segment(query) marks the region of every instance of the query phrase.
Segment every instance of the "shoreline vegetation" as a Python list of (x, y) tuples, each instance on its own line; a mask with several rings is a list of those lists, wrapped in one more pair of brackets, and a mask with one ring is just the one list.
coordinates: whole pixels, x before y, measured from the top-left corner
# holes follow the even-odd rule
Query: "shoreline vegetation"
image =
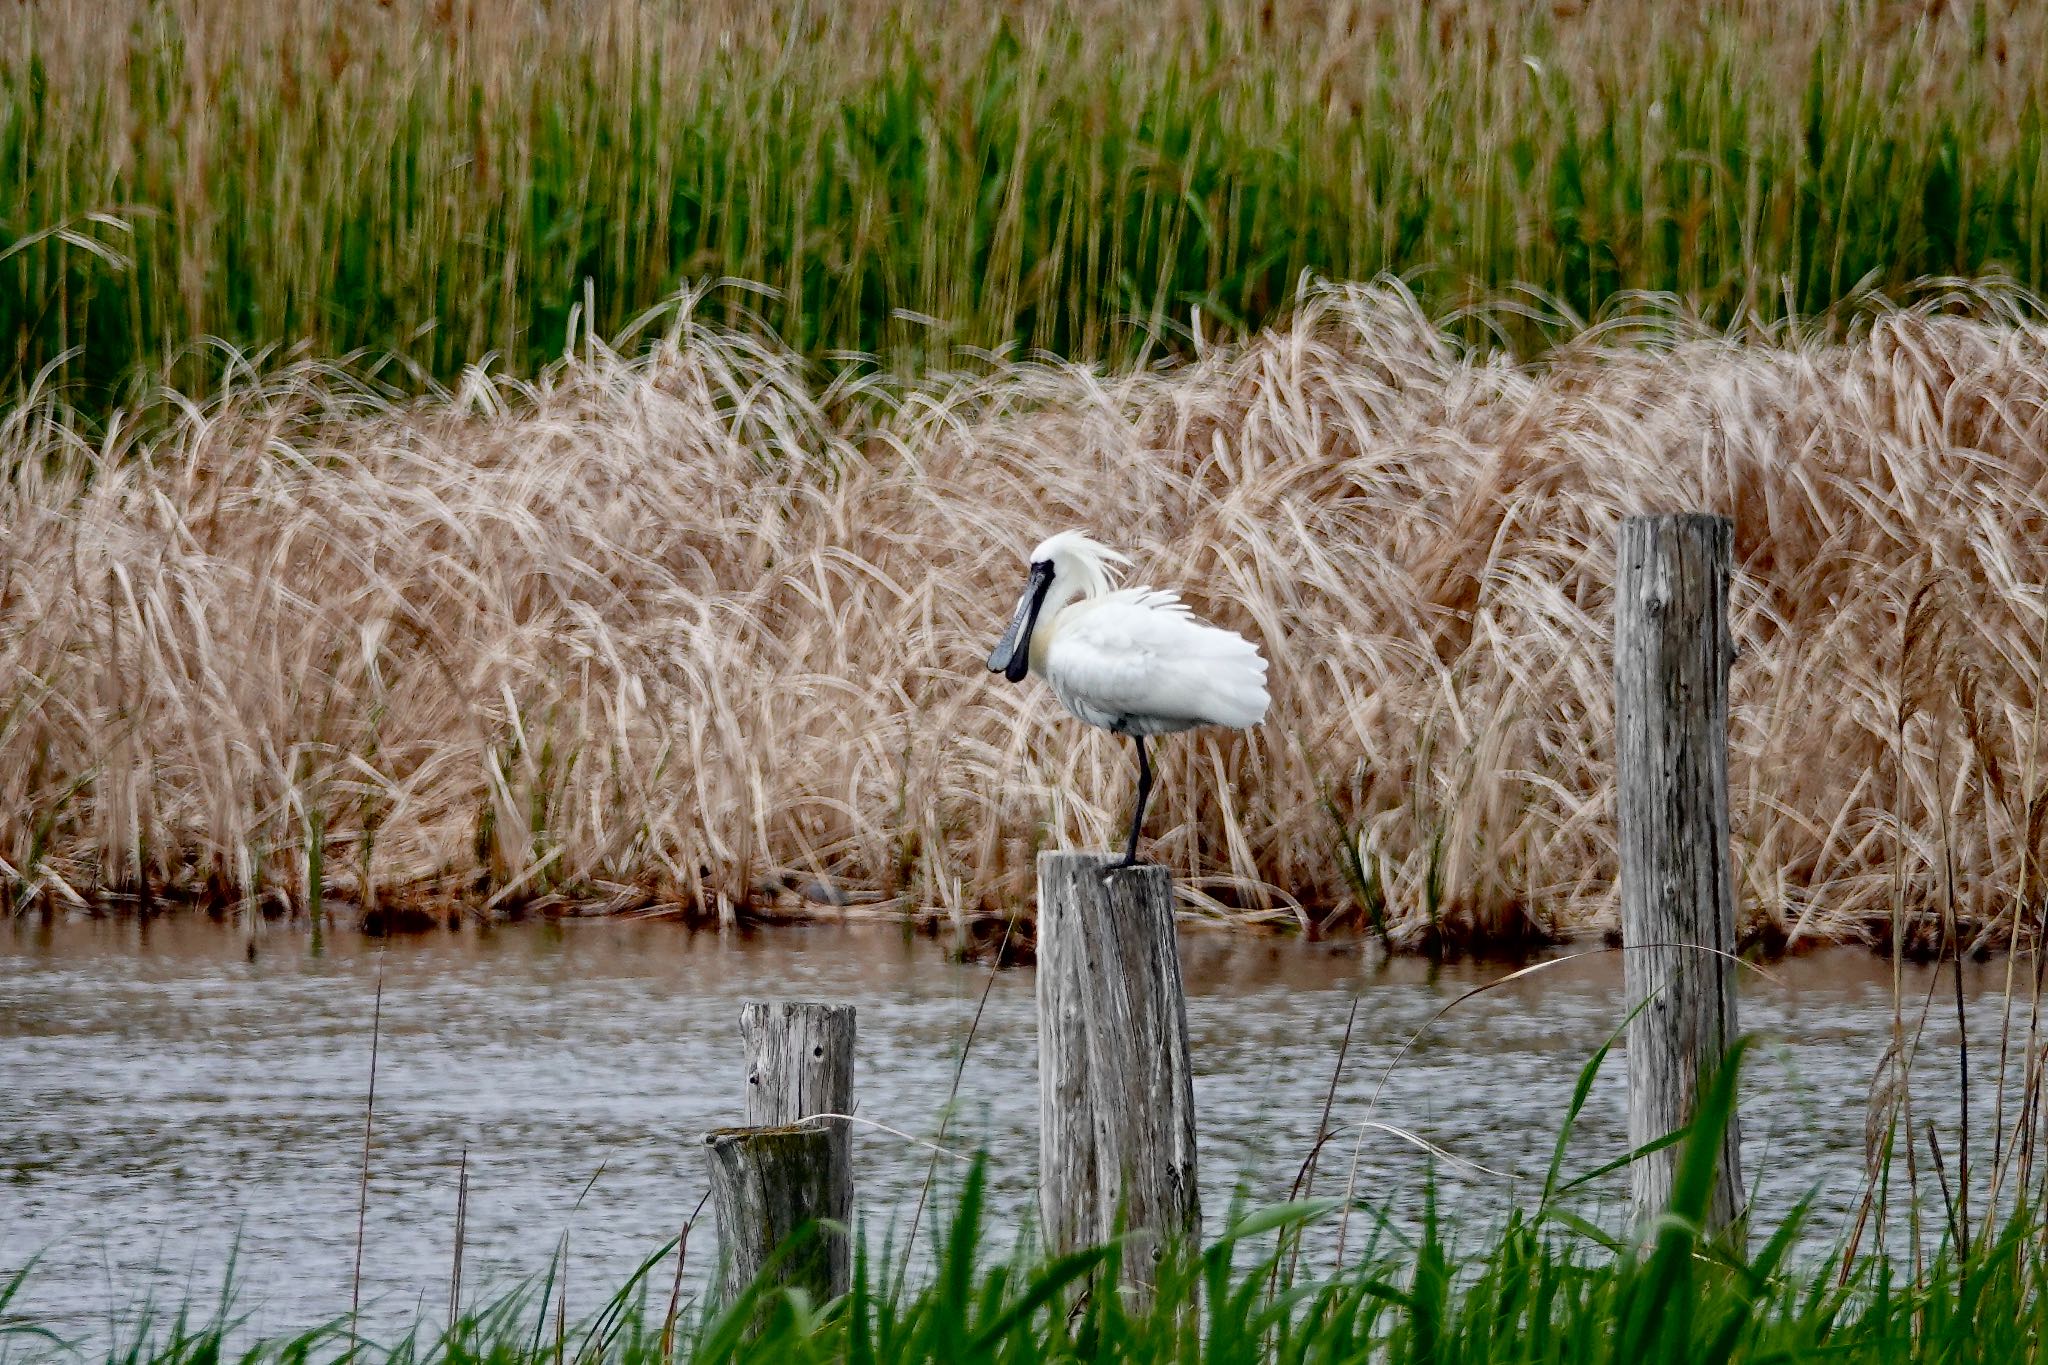
[(1221, 923), (1381, 935), (1394, 949), (1515, 951), (1612, 922), (1607, 639), (1613, 526), (1628, 512), (1709, 509), (1735, 518), (1734, 829), (1744, 943), (1878, 942), (1925, 955), (2029, 942), (2043, 908), (2044, 427), (2048, 427), (2048, 6), (1989, 1), (1928, 11), (1876, 2), (1404, 5), (1049, 0), (963, 12), (922, 0), (811, 6), (415, 0), (337, 7), (306, 0), (38, 0), (0, 17), (0, 905), (170, 904), (405, 926), (461, 915), (640, 913), (705, 918), (897, 914), (985, 929), (1028, 903), (1038, 847), (1107, 844), (1130, 795), (1123, 753), (1052, 721), (1040, 689), (991, 686), (978, 668), (1022, 548), (1058, 526), (1089, 527), (1268, 652), (1279, 684), (1273, 720), (1249, 739), (1200, 734), (1173, 745), (1147, 848), (1176, 871), (1189, 914)]
[[(1117, 1288), (1127, 1249), (1121, 1237), (1053, 1255), (1028, 1224), (1005, 1233), (988, 1203), (986, 1154), (940, 1192), (949, 1210), (924, 1251), (887, 1234), (876, 1247), (866, 1219), (853, 1231), (849, 1291), (825, 1301), (774, 1280), (777, 1263), (830, 1234), (816, 1223), (797, 1231), (759, 1278), (721, 1307), (704, 1295), (711, 1229), (693, 1216), (617, 1288), (583, 1289), (579, 1316), (570, 1318), (571, 1244), (564, 1233), (543, 1273), (514, 1288), (464, 1289), (459, 1204), (449, 1279), (419, 1288), (413, 1326), (381, 1340), (351, 1311), (286, 1334), (262, 1335), (246, 1326), (229, 1263), (216, 1301), (137, 1305), (107, 1316), (105, 1345), (70, 1340), (36, 1312), (33, 1261), (0, 1279), (0, 1351), (18, 1361), (68, 1361), (96, 1354), (132, 1362), (539, 1362), (641, 1365), (738, 1361), (998, 1362), (1035, 1360), (1261, 1362), (1502, 1362), (2001, 1361), (2022, 1359), (2048, 1323), (2048, 1253), (2031, 1159), (2038, 1111), (2024, 1108), (2010, 1147), (1994, 1157), (1974, 1224), (1967, 1168), (1934, 1199), (1893, 1144), (1911, 1125), (1896, 1092), (1872, 1090), (1872, 1164), (1858, 1215), (1827, 1231), (1810, 1195), (1787, 1210), (1752, 1209), (1732, 1234), (1705, 1230), (1713, 1175), (1747, 1043), (1738, 1043), (1702, 1090), (1697, 1117), (1670, 1138), (1681, 1145), (1669, 1207), (1633, 1232), (1600, 1194), (1628, 1157), (1581, 1170), (1571, 1128), (1607, 1047), (1588, 1061), (1542, 1182), (1491, 1220), (1450, 1223), (1437, 1215), (1433, 1165), (1420, 1226), (1403, 1226), (1365, 1192), (1315, 1198), (1305, 1175), (1291, 1201), (1250, 1208), (1240, 1193), (1212, 1241), (1157, 1249), (1141, 1295)], [(1927, 1124), (1935, 1171), (1942, 1170), (1933, 1120)]]
[(758, 333), (727, 330), (686, 297), (621, 355), (588, 333), (531, 382), (479, 370), (417, 399), (393, 394), (336, 365), (228, 363), (203, 393), (166, 399), (163, 423), (104, 428), (47, 395), (0, 415), (0, 680), (0, 886), (15, 909), (103, 898), (294, 914), (657, 913), (730, 920), (782, 910), (987, 921), (1028, 905), (1038, 847), (1106, 845), (1128, 812), (1130, 759), (1112, 740), (1061, 722), (1043, 688), (996, 685), (980, 664), (1014, 592), (1016, 554), (1054, 526), (1089, 526), (1135, 556), (1143, 579), (1185, 585), (1196, 610), (1261, 642), (1273, 664), (1273, 716), (1251, 735), (1197, 733), (1166, 747), (1147, 849), (1177, 873), (1189, 914), (1223, 923), (1386, 935), (1395, 949), (1497, 949), (1603, 928), (1612, 918), (1610, 627), (1614, 527), (1623, 514), (1678, 507), (1735, 520), (1730, 792), (1742, 935), (1767, 946), (1862, 940), (1947, 955), (2032, 940), (2041, 906), (2048, 807), (2040, 707), (2048, 626), (2048, 334), (2037, 299), (2006, 286), (1928, 283), (1912, 308), (1871, 302), (1837, 328), (1755, 322), (1728, 332), (1646, 304), (1524, 359), (1464, 341), (1397, 282), (1308, 287), (1285, 328), (1172, 365), (1121, 369), (990, 357), (918, 376), (821, 367)]
[(2024, 290), (2048, 290), (2048, 11), (2022, 0), (1921, 7), (1866, 0), (1700, 6), (1681, 0), (1450, 5), (1049, 0), (968, 10), (927, 0), (815, 4), (397, 0), (336, 7), (317, 0), (39, 0), (0, 8), (0, 390), (51, 389), (97, 416), (154, 405), (158, 382), (195, 394), (216, 382), (225, 356), (353, 359), (404, 388), (457, 383), (472, 363), (530, 378), (578, 331), (619, 338), (645, 308), (712, 279), (757, 283), (710, 296), (703, 322), (768, 330), (807, 357), (871, 354), (902, 375), (950, 365), (959, 347), (1040, 351), (1117, 368), (1283, 322), (1303, 278), (1400, 277), (1467, 342), (1491, 332), (1531, 355), (1650, 294), (1672, 295), (1713, 329), (1754, 318), (1846, 319), (1870, 289), (1897, 299), (1922, 278), (2004, 276)]
[[(1414, 1239), (1371, 1223), (1372, 1205), (1362, 1199), (1354, 1253), (1340, 1270), (1296, 1262), (1304, 1234), (1327, 1234), (1345, 1201), (1332, 1197), (1237, 1211), (1215, 1240), (1161, 1260), (1149, 1301), (1110, 1291), (1125, 1251), (1115, 1242), (1056, 1256), (1036, 1250), (1029, 1237), (1003, 1238), (981, 1206), (980, 1169), (969, 1180), (928, 1270), (903, 1275), (862, 1247), (849, 1293), (826, 1303), (778, 1285), (757, 1282), (722, 1310), (665, 1283), (676, 1241), (651, 1254), (627, 1283), (602, 1294), (598, 1311), (567, 1317), (567, 1268), (556, 1262), (523, 1287), (475, 1294), (442, 1322), (426, 1309), (412, 1328), (385, 1339), (353, 1329), (347, 1313), (287, 1335), (262, 1336), (247, 1328), (230, 1284), (217, 1301), (155, 1306), (110, 1321), (110, 1359), (151, 1363), (352, 1361), (392, 1365), (584, 1361), (592, 1365), (721, 1365), (725, 1362), (931, 1362), (938, 1365), (1065, 1359), (1110, 1362), (1488, 1362), (1654, 1361), (1714, 1365), (1731, 1360), (1889, 1362), (2021, 1360), (2048, 1322), (2040, 1283), (2047, 1272), (2035, 1221), (2015, 1215), (1960, 1257), (1945, 1244), (1910, 1273), (1879, 1248), (1848, 1255), (1820, 1250), (1808, 1209), (1750, 1234), (1750, 1248), (1702, 1236), (1685, 1213), (1670, 1214), (1654, 1243), (1637, 1249), (1566, 1208), (1542, 1208), (1497, 1227), (1451, 1228), (1431, 1217)], [(92, 1357), (35, 1315), (33, 1267), (0, 1287), (0, 1347), (25, 1363)]]

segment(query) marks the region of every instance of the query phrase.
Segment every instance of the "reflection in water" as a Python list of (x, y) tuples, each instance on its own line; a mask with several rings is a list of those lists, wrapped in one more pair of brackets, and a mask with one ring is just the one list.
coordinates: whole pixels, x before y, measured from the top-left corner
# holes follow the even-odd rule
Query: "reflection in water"
[[(541, 1268), (568, 1237), (572, 1312), (593, 1310), (644, 1255), (673, 1235), (704, 1189), (697, 1135), (741, 1114), (737, 1011), (750, 998), (850, 1000), (860, 1007), (856, 1091), (862, 1116), (926, 1138), (934, 1131), (989, 969), (949, 962), (941, 947), (893, 927), (806, 927), (721, 936), (654, 922), (535, 925), (376, 942), (342, 934), (312, 953), (303, 930), (259, 929), (255, 940), (201, 919), (15, 921), (0, 931), (0, 1274), (42, 1254), (21, 1309), (89, 1330), (113, 1309), (216, 1295), (230, 1255), (256, 1330), (281, 1332), (345, 1311), (349, 1299), (373, 1002), (382, 973), (382, 1026), (363, 1287), (368, 1323), (383, 1329), (445, 1312), (458, 1166), (466, 1151), (471, 1183), (464, 1284), (500, 1288)], [(1362, 1001), (1332, 1124), (1373, 1117), (1519, 1180), (1438, 1165), (1440, 1202), (1489, 1216), (1535, 1194), (1580, 1067), (1621, 1020), (1619, 956), (1574, 960), (1464, 1000), (1390, 1068), (1402, 1044), (1446, 1004), (1503, 969), (1380, 960), (1348, 946), (1197, 933), (1183, 936), (1207, 1216), (1213, 1230), (1240, 1184), (1253, 1201), (1283, 1197), (1310, 1145), (1354, 994)], [(1742, 1023), (1769, 1036), (1745, 1085), (1746, 1172), (1767, 1222), (1814, 1190), (1831, 1229), (1860, 1187), (1866, 1087), (1891, 1033), (1889, 965), (1859, 950), (1796, 959), (1742, 982)], [(961, 1084), (947, 1145), (988, 1149), (1002, 1226), (1020, 1226), (1031, 1208), (1037, 1158), (1033, 983), (1029, 969), (998, 973)], [(1358, 1190), (1400, 1218), (1415, 1216), (1431, 1173), (1426, 1155), (1383, 1131), (1352, 1129), (1322, 1160), (1322, 1190), (1340, 1189), (1358, 1152)], [(923, 1150), (872, 1127), (856, 1131), (859, 1199), (872, 1234), (907, 1217), (927, 1168)], [(1583, 1112), (1568, 1171), (1590, 1169), (1623, 1150), (1623, 1064), (1618, 1052)], [(1967, 968), (1978, 1056), (1993, 1055), (2003, 964)], [(1928, 1071), (1920, 1113), (1954, 1110), (1954, 1072)], [(1953, 1061), (1953, 1014), (1936, 1010), (1928, 1046)], [(1625, 1184), (1609, 1178), (1582, 1211), (1611, 1217)], [(700, 1229), (690, 1259), (707, 1268), (714, 1254)]]

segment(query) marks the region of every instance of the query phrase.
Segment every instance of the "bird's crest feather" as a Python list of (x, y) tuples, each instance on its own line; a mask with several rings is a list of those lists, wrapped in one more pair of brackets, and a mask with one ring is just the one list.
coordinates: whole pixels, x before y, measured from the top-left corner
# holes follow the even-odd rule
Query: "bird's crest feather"
[(1098, 542), (1080, 530), (1066, 530), (1047, 538), (1034, 548), (1029, 557), (1031, 563), (1051, 560), (1058, 574), (1070, 574), (1081, 583), (1083, 597), (1097, 598), (1114, 587), (1114, 568), (1131, 564), (1130, 557)]

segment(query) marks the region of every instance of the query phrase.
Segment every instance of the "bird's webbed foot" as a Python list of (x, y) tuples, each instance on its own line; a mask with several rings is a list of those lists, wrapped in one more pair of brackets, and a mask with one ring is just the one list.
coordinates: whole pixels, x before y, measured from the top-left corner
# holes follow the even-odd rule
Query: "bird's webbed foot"
[(1100, 879), (1106, 884), (1121, 873), (1150, 866), (1149, 861), (1128, 856), (1116, 862), (1103, 865), (1098, 872)]

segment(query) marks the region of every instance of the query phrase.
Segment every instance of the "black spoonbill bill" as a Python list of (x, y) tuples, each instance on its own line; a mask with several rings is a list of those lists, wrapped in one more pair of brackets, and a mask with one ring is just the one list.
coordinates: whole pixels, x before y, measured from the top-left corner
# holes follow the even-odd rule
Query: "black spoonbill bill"
[(1145, 740), (1206, 725), (1243, 729), (1262, 721), (1268, 706), (1267, 664), (1253, 644), (1233, 632), (1199, 621), (1174, 593), (1143, 587), (1112, 589), (1111, 566), (1132, 561), (1077, 531), (1064, 531), (1042, 542), (1029, 555), (1029, 579), (1008, 625), (988, 660), (988, 669), (1020, 682), (1028, 671), (1038, 673), (1069, 712), (1085, 723), (1135, 738), (1139, 765), (1137, 800), (1122, 868), (1135, 865), (1138, 838), (1153, 781)]

